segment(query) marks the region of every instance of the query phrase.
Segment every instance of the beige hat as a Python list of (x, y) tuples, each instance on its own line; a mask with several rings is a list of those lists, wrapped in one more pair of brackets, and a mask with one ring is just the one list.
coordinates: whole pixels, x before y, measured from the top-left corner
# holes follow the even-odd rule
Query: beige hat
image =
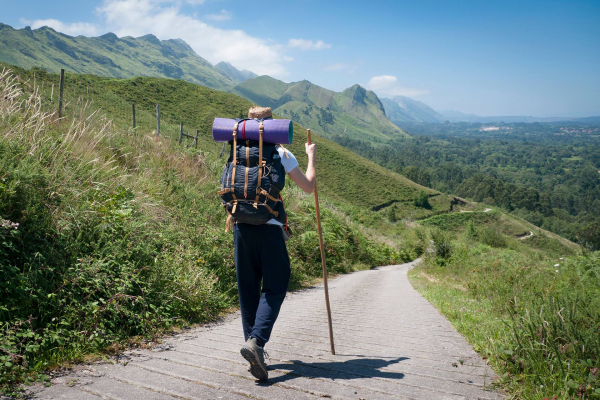
[(248, 114), (248, 118), (259, 119), (264, 119), (272, 117), (271, 107), (260, 107), (256, 106), (251, 108), (250, 107)]

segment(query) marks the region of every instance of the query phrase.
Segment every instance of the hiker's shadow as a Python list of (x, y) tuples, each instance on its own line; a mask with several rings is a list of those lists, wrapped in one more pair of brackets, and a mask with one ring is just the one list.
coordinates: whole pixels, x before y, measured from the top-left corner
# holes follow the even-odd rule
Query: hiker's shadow
[(276, 369), (290, 372), (281, 375), (268, 380), (270, 384), (283, 382), (300, 377), (315, 378), (322, 378), (334, 380), (349, 380), (354, 379), (375, 378), (402, 379), (405, 374), (398, 372), (391, 372), (381, 371), (378, 369), (409, 359), (408, 357), (386, 358), (372, 358), (361, 356), (354, 356), (348, 355), (345, 357), (358, 357), (341, 361), (306, 362), (298, 360), (293, 360), (276, 364), (270, 364), (267, 368), (271, 370)]

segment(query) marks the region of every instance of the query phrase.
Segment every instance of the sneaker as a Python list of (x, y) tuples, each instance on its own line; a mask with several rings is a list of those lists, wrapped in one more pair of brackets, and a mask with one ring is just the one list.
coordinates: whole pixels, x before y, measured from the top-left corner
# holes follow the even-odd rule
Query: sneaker
[(249, 368), (249, 372), (256, 378), (261, 381), (266, 381), (268, 378), (268, 374), (266, 366), (264, 359), (265, 355), (268, 357), (264, 349), (257, 344), (257, 340), (254, 338), (249, 338), (245, 345), (241, 348), (240, 352), (243, 357), (250, 363)]

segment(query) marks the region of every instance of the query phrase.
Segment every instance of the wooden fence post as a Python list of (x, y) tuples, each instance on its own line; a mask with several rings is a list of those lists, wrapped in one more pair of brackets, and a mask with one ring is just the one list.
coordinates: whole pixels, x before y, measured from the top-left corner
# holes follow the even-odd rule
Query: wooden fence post
[(197, 148), (198, 140), (199, 131), (200, 130), (196, 129), (196, 134), (194, 140), (195, 144), (195, 148)]
[(136, 126), (136, 118), (135, 109), (135, 105), (136, 104), (132, 103), (132, 111), (133, 127), (135, 130)]
[(60, 75), (59, 94), (59, 99), (58, 114), (59, 120), (62, 116), (62, 108), (63, 98), (64, 78), (64, 69), (60, 69)]
[(157, 127), (157, 136), (161, 135), (160, 134), (160, 108), (159, 104), (156, 105), (156, 109)]
[(179, 142), (180, 145), (182, 143), (183, 131), (183, 122), (181, 122), (180, 125)]

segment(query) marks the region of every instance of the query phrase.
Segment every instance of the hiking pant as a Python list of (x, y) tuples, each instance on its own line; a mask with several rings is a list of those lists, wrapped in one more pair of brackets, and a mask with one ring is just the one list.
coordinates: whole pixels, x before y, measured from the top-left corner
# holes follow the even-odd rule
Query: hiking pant
[(287, 291), (291, 273), (290, 262), (281, 227), (276, 225), (255, 225), (236, 223), (234, 229), (235, 261), (243, 330), (246, 342), (251, 337), (255, 338), (260, 346), (264, 346), (268, 341)]

